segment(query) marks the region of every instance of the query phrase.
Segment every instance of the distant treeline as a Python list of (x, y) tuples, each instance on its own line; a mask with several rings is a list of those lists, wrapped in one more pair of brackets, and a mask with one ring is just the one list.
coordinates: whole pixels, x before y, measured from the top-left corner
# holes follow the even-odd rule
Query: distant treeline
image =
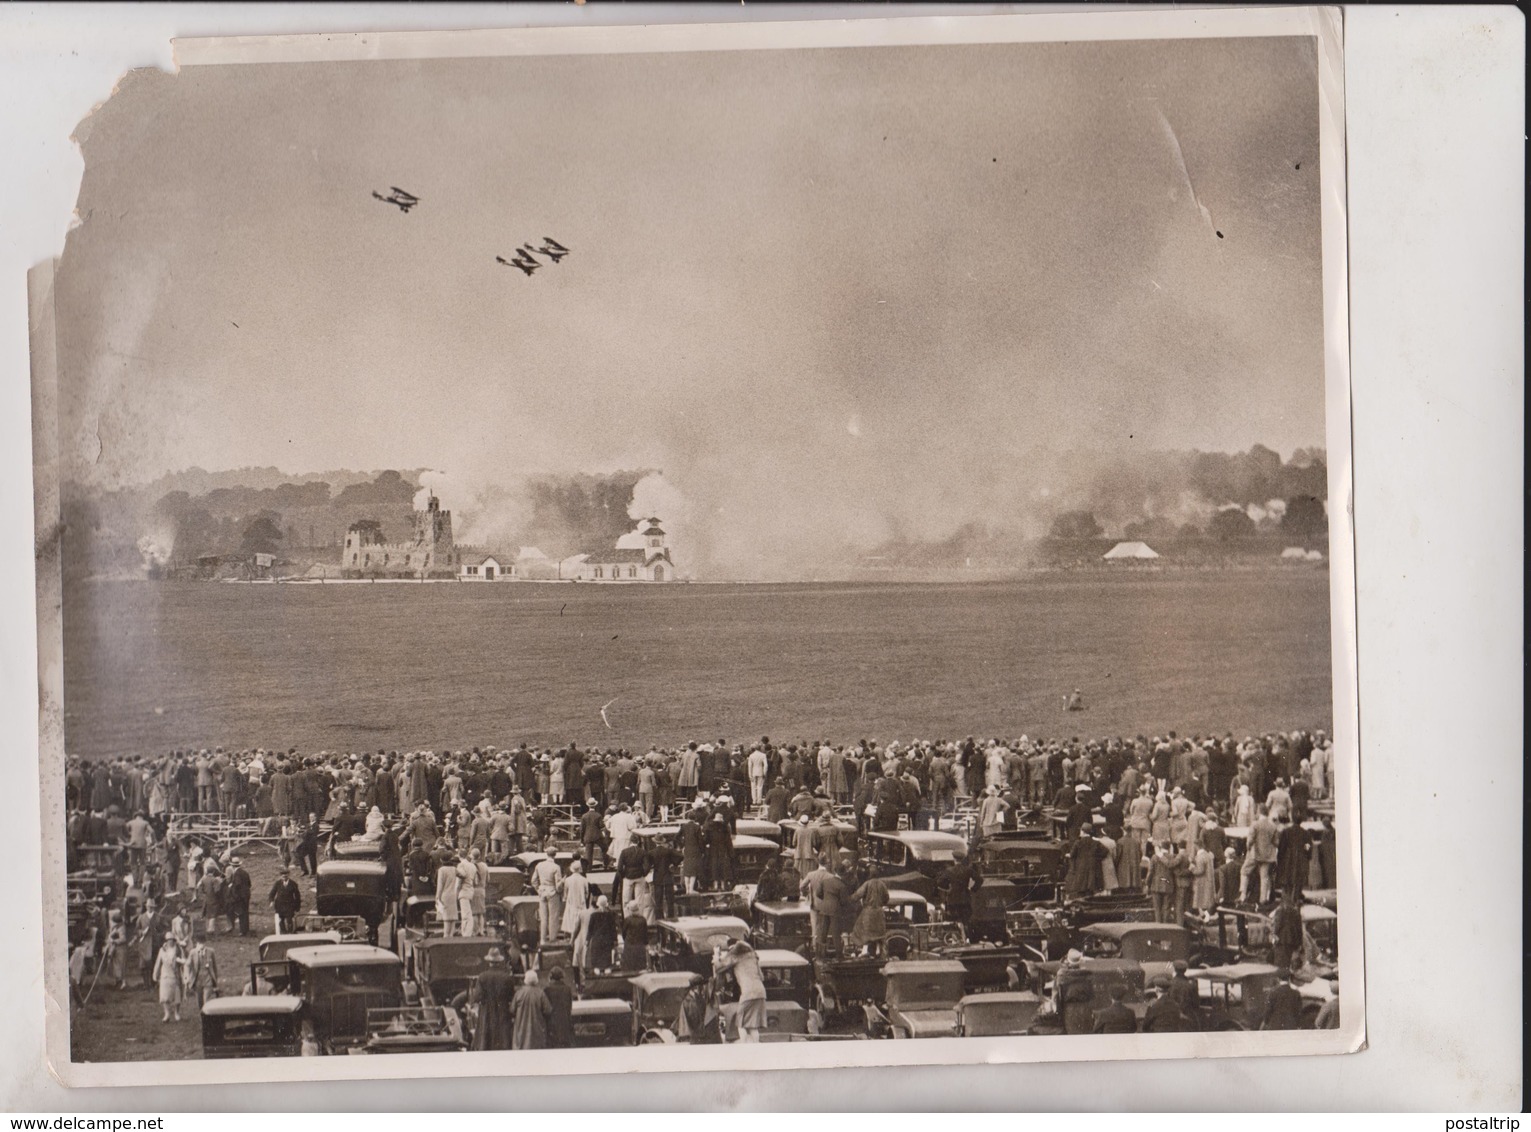
[[(420, 488), (420, 470), (360, 474), (346, 471), (280, 479), (276, 469), (252, 469), (231, 473), (207, 473), (196, 469), (141, 486), (96, 494), (70, 484), (63, 491), (64, 555), (66, 577), (155, 575), (190, 566), (205, 557), (240, 558), (266, 553), (290, 562), (337, 562), (345, 533), (354, 522), (376, 521), (388, 541), (403, 541), (412, 535), (414, 500)], [(641, 470), (599, 475), (538, 475), (511, 490), (525, 502), (518, 510), (526, 517), (520, 542), (542, 546), (551, 554), (610, 545), (633, 525), (626, 512), (634, 485), (646, 472)], [(254, 484), (236, 482), (239, 475), (248, 475)]]
[(1039, 534), (1022, 523), (968, 523), (941, 540), (896, 539), (872, 550), (867, 561), (883, 566), (909, 568), (1060, 566), (1094, 563), (1117, 541), (1143, 541), (1166, 559), (1202, 562), (1273, 555), (1292, 545), (1326, 552), (1328, 540), (1326, 453), (1319, 449), (1298, 449), (1286, 463), (1272, 450), (1257, 444), (1245, 453), (1167, 452), (1128, 452), (1104, 458), (1097, 452), (1064, 459), (1060, 476), (1065, 484)]

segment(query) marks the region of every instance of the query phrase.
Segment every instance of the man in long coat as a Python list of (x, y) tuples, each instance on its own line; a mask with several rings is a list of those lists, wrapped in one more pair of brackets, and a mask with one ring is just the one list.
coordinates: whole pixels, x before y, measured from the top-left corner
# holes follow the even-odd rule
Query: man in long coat
[(512, 1036), (512, 1049), (542, 1049), (548, 1047), (548, 1026), (552, 1013), (552, 1007), (546, 995), (540, 986), (537, 971), (526, 971), (523, 986), (516, 990), (510, 1004)]
[(489, 966), (477, 976), (470, 991), (470, 1002), (477, 1005), (477, 1020), (474, 1028), (471, 1046), (472, 1050), (504, 1050), (513, 1048), (511, 1004), (514, 995), (518, 993), (514, 977), (506, 968), (504, 952), (496, 946), (484, 956)]

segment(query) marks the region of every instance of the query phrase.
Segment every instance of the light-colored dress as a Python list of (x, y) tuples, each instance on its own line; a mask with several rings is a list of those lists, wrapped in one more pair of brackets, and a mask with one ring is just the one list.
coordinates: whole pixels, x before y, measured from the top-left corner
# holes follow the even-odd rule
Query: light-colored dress
[(582, 914), (589, 904), (590, 882), (582, 873), (572, 873), (563, 878), (561, 882), (563, 901), (563, 910), (560, 927), (562, 933), (573, 937), (577, 934)]
[(180, 950), (171, 942), (167, 942), (159, 949), (151, 975), (158, 988), (158, 1001), (164, 1005), (178, 1007), (183, 999), (185, 990), (182, 975), (182, 958)]

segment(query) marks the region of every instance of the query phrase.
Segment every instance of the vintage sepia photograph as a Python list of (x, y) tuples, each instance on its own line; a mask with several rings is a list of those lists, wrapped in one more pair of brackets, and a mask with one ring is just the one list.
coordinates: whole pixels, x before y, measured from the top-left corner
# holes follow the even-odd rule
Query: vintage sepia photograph
[(348, 37), (190, 44), (179, 74), (134, 70), (76, 131), (85, 166), (76, 227), (33, 282), (45, 854), (51, 1062), (65, 1082), (162, 1079), (209, 1081), (1354, 1052), (1364, 1044), (1338, 17), (1317, 9), (952, 20)]

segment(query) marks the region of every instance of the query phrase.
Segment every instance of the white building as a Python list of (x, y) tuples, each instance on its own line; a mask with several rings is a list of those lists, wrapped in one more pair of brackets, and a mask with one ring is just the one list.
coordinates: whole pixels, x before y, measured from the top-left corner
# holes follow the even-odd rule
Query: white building
[[(576, 557), (582, 561), (565, 560), (563, 576), (574, 580), (609, 583), (614, 582), (672, 582), (676, 580), (676, 570), (666, 540), (666, 535), (656, 518), (649, 518), (639, 522), (633, 534), (641, 537), (642, 546), (620, 547), (592, 552)], [(635, 537), (624, 536), (623, 541), (640, 541)]]

